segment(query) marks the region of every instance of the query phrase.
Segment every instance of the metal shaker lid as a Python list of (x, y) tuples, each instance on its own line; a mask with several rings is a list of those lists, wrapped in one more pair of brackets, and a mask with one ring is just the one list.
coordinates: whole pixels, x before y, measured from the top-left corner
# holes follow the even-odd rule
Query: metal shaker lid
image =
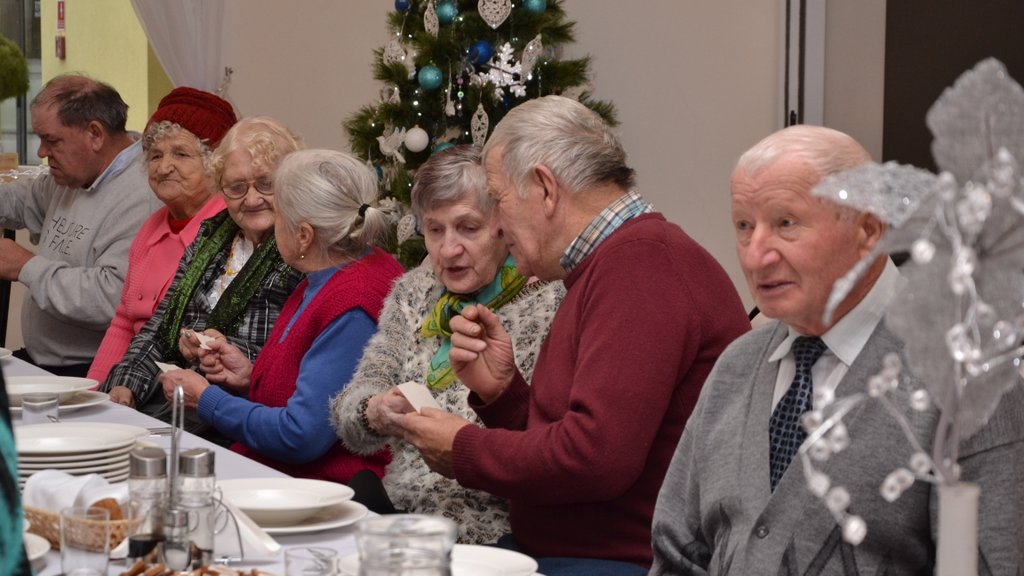
[(188, 523), (188, 517), (186, 511), (176, 508), (171, 508), (166, 510), (164, 518), (164, 529), (173, 528), (187, 527)]
[(133, 448), (129, 454), (130, 470), (130, 477), (137, 478), (163, 477), (166, 476), (166, 464), (167, 456), (163, 449), (154, 446), (140, 447)]
[(180, 452), (179, 457), (179, 474), (185, 476), (202, 477), (214, 475), (215, 453), (211, 450), (203, 448), (194, 448)]

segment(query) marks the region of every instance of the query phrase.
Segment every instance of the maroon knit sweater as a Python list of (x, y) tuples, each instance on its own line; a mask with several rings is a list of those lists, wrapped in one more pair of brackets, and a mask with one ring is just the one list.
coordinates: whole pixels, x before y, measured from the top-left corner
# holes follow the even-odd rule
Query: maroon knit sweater
[(483, 407), (475, 394), (469, 400), (488, 427), (464, 426), (456, 435), (453, 450), (454, 475), (462, 485), (508, 498), (512, 531), (524, 551), (532, 555), (602, 558), (648, 565), (652, 562), (651, 525), (657, 494), (686, 422), (706, 377), (725, 346), (751, 328), (734, 285), (716, 260), (680, 229), (655, 212), (632, 218), (602, 242), (565, 280), (567, 291), (538, 356), (530, 387), (519, 376), (499, 398)]
[[(351, 309), (360, 308), (376, 322), (385, 299), (395, 279), (404, 272), (400, 264), (384, 251), (374, 248), (370, 254), (350, 264), (331, 277), (310, 303), (292, 327), (287, 338), (281, 343), (281, 335), (300, 304), (308, 282), (304, 280), (286, 302), (266, 344), (257, 357), (250, 380), (250, 400), (272, 407), (284, 407), (294, 392), (302, 359), (318, 335), (334, 320)], [(313, 478), (345, 483), (359, 470), (371, 469), (381, 478), (392, 456), (386, 448), (368, 457), (356, 455), (347, 450), (339, 439), (321, 458), (302, 464), (286, 464), (263, 456), (240, 443), (235, 443), (230, 447), (237, 452), (295, 477)]]

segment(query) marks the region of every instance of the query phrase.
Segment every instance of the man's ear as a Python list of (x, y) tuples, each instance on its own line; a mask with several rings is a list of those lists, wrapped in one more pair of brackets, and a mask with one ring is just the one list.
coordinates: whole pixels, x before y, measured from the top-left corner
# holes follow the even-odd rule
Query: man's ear
[(94, 152), (98, 152), (103, 148), (107, 134), (105, 128), (98, 121), (94, 120), (88, 123), (85, 127), (84, 130), (89, 140), (90, 147)]
[(555, 213), (558, 203), (561, 199), (561, 189), (556, 179), (550, 169), (543, 165), (539, 165), (534, 168), (534, 177), (541, 189), (544, 214), (549, 217)]
[(861, 257), (865, 257), (881, 240), (887, 230), (887, 225), (873, 214), (864, 212), (857, 215), (857, 226), (861, 240)]

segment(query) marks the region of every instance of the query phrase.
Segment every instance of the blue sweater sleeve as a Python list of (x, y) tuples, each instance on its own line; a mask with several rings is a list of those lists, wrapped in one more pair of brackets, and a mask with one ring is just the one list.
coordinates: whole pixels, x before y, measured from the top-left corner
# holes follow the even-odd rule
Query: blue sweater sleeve
[(271, 458), (288, 463), (306, 463), (322, 456), (338, 439), (330, 423), (330, 400), (347, 385), (367, 343), (376, 330), (374, 321), (362, 310), (356, 309), (347, 312), (334, 320), (315, 340), (301, 361), (296, 390), (284, 408), (272, 408), (229, 394), (217, 386), (211, 386), (201, 395), (197, 408), (199, 416), (216, 427), (221, 433)]

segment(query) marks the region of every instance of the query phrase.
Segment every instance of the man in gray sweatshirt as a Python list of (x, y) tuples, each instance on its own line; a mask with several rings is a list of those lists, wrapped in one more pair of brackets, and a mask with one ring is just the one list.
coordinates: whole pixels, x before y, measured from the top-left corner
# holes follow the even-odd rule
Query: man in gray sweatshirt
[(64, 75), (50, 80), (31, 103), (32, 128), (41, 140), (37, 155), (48, 160), (49, 173), (33, 178), (22, 178), (0, 185), (0, 228), (28, 229), (35, 254), (9, 239), (0, 239), (0, 279), (23, 282), (29, 293), (21, 311), (25, 349), (15, 352), (20, 357), (56, 374), (84, 376), (113, 316), (122, 289), (130, 243), (144, 220), (161, 205), (149, 188), (138, 138), (126, 131), (127, 105), (113, 87), (80, 75)]

